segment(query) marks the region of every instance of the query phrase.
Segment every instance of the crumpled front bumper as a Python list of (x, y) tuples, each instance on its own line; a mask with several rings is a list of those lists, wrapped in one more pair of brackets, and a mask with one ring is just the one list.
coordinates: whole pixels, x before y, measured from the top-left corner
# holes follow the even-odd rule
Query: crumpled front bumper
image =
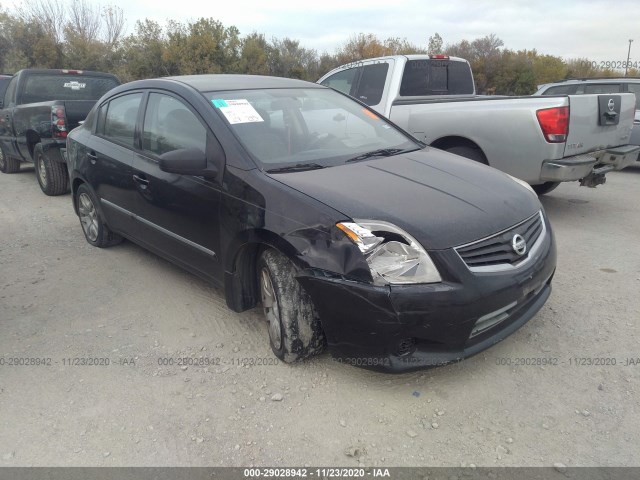
[[(551, 281), (556, 267), (556, 250), (554, 238), (550, 230), (538, 255), (521, 268), (502, 272), (472, 273), (453, 249), (429, 253), (442, 271), (444, 282), (434, 284), (379, 286), (351, 281), (320, 272), (306, 272), (298, 279), (316, 304), (331, 353), (337, 361), (378, 371), (401, 372), (427, 368), (452, 363), (473, 355), (504, 339), (531, 319), (545, 303), (551, 293)], [(472, 336), (478, 320), (494, 318), (502, 320), (487, 330)]]

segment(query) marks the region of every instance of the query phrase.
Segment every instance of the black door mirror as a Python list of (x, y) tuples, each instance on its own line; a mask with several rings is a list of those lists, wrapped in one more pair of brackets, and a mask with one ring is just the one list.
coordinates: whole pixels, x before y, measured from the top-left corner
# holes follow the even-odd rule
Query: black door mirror
[(218, 171), (216, 167), (212, 165), (208, 165), (206, 154), (198, 148), (187, 148), (170, 151), (164, 154), (159, 157), (159, 169), (165, 172), (186, 175), (202, 176), (208, 178), (214, 178)]

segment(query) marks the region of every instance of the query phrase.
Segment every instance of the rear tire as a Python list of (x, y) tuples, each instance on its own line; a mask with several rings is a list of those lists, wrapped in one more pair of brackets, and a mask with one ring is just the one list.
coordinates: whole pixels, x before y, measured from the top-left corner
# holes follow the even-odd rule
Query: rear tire
[(560, 185), (560, 182), (547, 182), (540, 184), (536, 185), (532, 185), (533, 190), (539, 195), (539, 196), (544, 195), (552, 191)]
[(117, 244), (122, 241), (122, 237), (112, 232), (108, 227), (96, 207), (97, 203), (90, 189), (85, 185), (81, 185), (76, 192), (76, 206), (82, 229), (88, 243), (96, 247), (103, 248), (109, 247)]
[(41, 144), (37, 144), (34, 149), (34, 160), (36, 177), (43, 193), (50, 196), (58, 196), (69, 192), (69, 185), (68, 172), (66, 164), (51, 160), (49, 156), (45, 155)]
[(271, 347), (275, 355), (284, 362), (290, 363), (323, 352), (325, 345), (325, 339), (321, 324), (310, 297), (303, 289), (295, 277), (296, 273), (294, 266), (284, 255), (272, 249), (268, 249), (261, 254), (257, 265), (258, 283), (261, 294), (263, 308), (266, 318), (269, 323), (269, 338)]
[(5, 154), (4, 148), (0, 145), (0, 171), (6, 174), (10, 174), (15, 173), (20, 171), (20, 164), (21, 162), (17, 159), (10, 157)]
[(475, 148), (467, 146), (455, 146), (445, 149), (445, 151), (458, 155), (483, 164), (488, 165), (488, 162), (485, 155), (479, 148)]

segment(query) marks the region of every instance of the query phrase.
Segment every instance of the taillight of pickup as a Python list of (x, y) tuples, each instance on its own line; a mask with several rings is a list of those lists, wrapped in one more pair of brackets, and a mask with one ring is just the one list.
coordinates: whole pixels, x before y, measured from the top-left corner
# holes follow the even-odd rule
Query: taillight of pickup
[(66, 139), (68, 134), (66, 121), (65, 110), (64, 105), (53, 105), (51, 108), (51, 114), (52, 136), (53, 138)]

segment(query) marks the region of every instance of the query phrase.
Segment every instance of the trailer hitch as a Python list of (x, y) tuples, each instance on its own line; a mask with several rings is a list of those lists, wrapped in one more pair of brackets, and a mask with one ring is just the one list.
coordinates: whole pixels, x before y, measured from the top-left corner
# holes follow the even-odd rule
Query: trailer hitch
[(614, 166), (608, 165), (593, 170), (585, 177), (580, 180), (580, 186), (586, 186), (591, 188), (595, 188), (599, 185), (606, 183), (606, 179), (605, 174), (610, 171), (614, 170)]

